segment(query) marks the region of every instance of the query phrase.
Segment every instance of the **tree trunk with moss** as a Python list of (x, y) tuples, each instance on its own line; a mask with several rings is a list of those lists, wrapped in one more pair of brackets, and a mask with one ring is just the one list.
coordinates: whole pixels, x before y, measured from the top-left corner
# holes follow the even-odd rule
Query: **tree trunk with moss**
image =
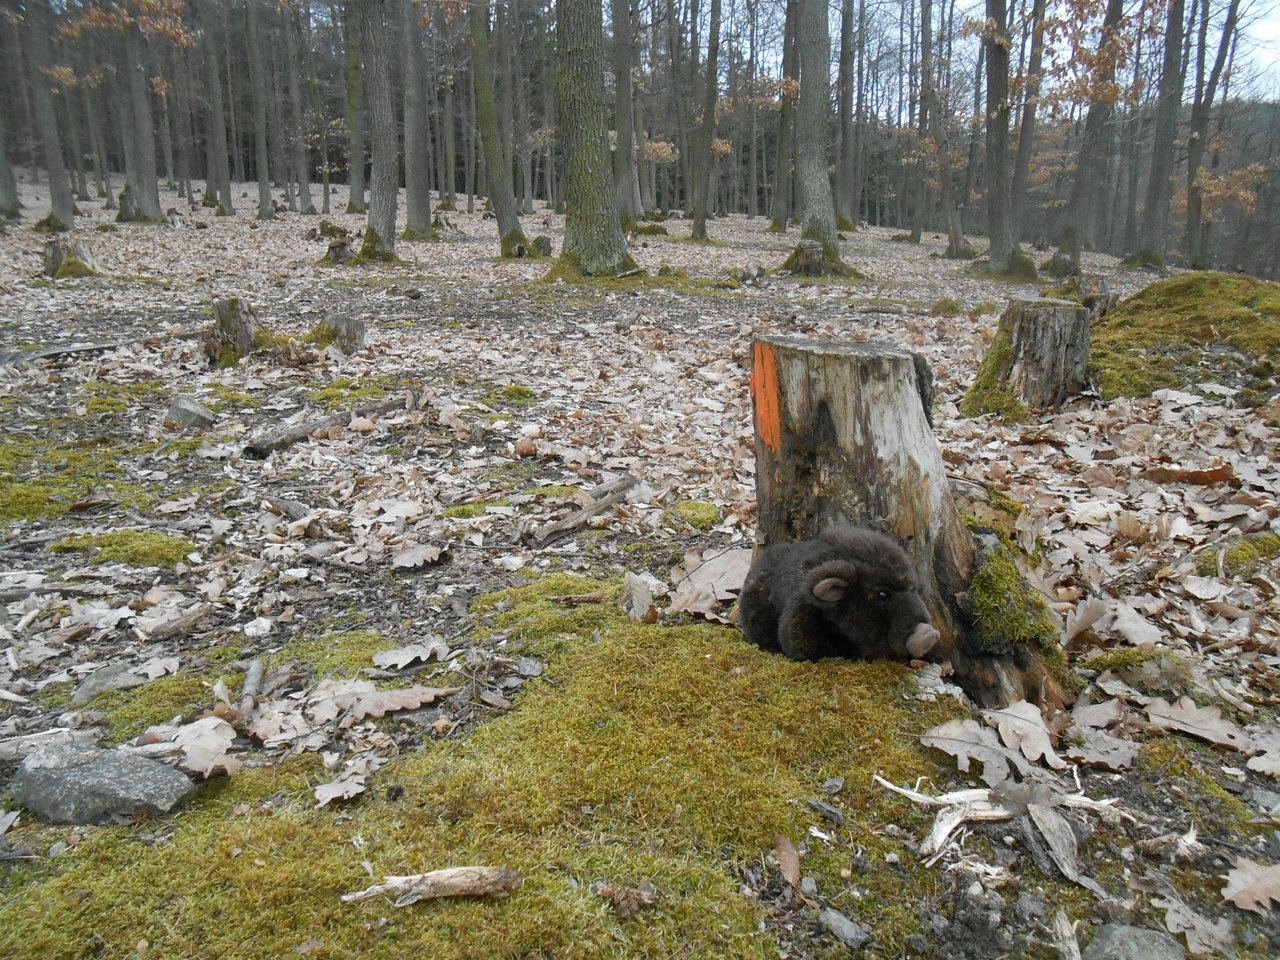
[(636, 270), (619, 221), (610, 164), (606, 106), (603, 86), (604, 56), (601, 0), (557, 0), (558, 79), (561, 128), (564, 132), (566, 161), (565, 190), (567, 213), (561, 259), (569, 269), (593, 276), (616, 276)]
[(203, 0), (195, 9), (202, 29), (201, 47), (208, 112), (207, 122), (208, 140), (206, 195), (217, 199), (217, 212), (221, 215), (230, 215), (235, 213), (231, 187), (230, 160), (226, 131), (226, 119), (217, 54), (217, 38), (213, 29), (215, 6), (208, 0)]
[[(777, 140), (778, 148), (775, 166), (774, 188), (770, 214), (769, 232), (785, 233), (791, 213), (790, 188), (792, 180), (791, 165), (795, 143), (794, 96), (784, 87), (779, 96), (780, 103)], [(784, 83), (793, 80), (798, 74), (796, 59), (798, 29), (797, 24), (800, 0), (787, 0), (784, 23), (782, 71)]]
[(257, 6), (259, 0), (246, 0), (246, 20), (247, 30), (245, 40), (247, 46), (252, 90), (255, 149), (255, 162), (258, 187), (258, 218), (266, 220), (275, 218), (270, 190), (269, 151), (267, 135), (267, 115), (266, 111), (267, 81), (261, 46), (259, 18)]
[(692, 194), (693, 198), (693, 215), (692, 238), (698, 240), (708, 240), (706, 224), (709, 211), (711, 187), (711, 173), (715, 163), (713, 148), (716, 125), (715, 111), (718, 89), (718, 60), (721, 7), (720, 0), (711, 0), (705, 82), (701, 121), (694, 138), (695, 155), (691, 167), (694, 179)]
[(798, 22), (799, 34), (798, 47), (800, 70), (800, 89), (796, 128), (798, 151), (797, 178), (803, 216), (801, 237), (822, 244), (827, 271), (838, 274), (848, 274), (848, 267), (841, 261), (835, 219), (834, 199), (829, 178), (825, 146), (826, 122), (830, 98), (829, 60), (830, 46), (827, 4), (818, 0), (802, 0)]
[(423, 56), (422, 35), (419, 24), (420, 9), (405, 3), (402, 7), (404, 39), (404, 67), (405, 89), (403, 112), (406, 202), (406, 224), (404, 235), (405, 239), (423, 239), (430, 236), (431, 226), (430, 159), (428, 148), (429, 133), (424, 105), (427, 101)]
[[(1048, 608), (1020, 578), (1001, 575), (1016, 562), (1009, 547), (996, 536), (977, 543), (957, 508), (931, 424), (932, 377), (922, 356), (886, 344), (821, 342), (769, 335), (755, 341), (751, 387), (754, 409), (760, 540), (765, 544), (814, 538), (832, 525), (849, 524), (877, 529), (898, 540), (911, 559), (922, 597), (942, 638), (927, 659), (953, 666), (956, 682), (983, 707), (1000, 707), (1019, 699), (1061, 701), (1064, 695), (1043, 659), (1057, 654), (1057, 631)], [(988, 613), (1016, 602), (1026, 615), (1016, 622), (995, 621)], [(975, 589), (990, 585), (992, 589), (977, 596)]]
[(368, 220), (360, 256), (367, 259), (394, 259), (395, 230), (399, 185), (398, 135), (393, 108), (393, 95), (390, 76), (390, 55), (389, 38), (392, 32), (386, 14), (386, 0), (362, 0), (361, 23), (363, 27), (363, 44), (364, 61), (369, 79), (372, 169)]
[(510, 169), (504, 162), (495, 93), (494, 69), (489, 39), (489, 9), (487, 4), (476, 2), (469, 5), (469, 20), (472, 42), (472, 73), (477, 119), (484, 154), (489, 200), (496, 219), (500, 240), (500, 252), (503, 257), (527, 256), (528, 243), (521, 227), (515, 205)]
[(973, 384), (961, 404), (961, 410), (966, 416), (994, 413), (1017, 417), (1027, 409), (1052, 409), (1089, 388), (1088, 364), (1091, 345), (1091, 309), (1073, 301), (1042, 298), (1014, 298), (1006, 310)]
[(1009, 68), (1011, 43), (1007, 29), (1006, 0), (986, 0), (986, 25), (983, 39), (986, 67), (986, 121), (987, 219), (990, 244), (989, 263), (993, 272), (1007, 272), (1013, 245), (1012, 231), (1009, 218), (1010, 194), (1009, 129), (1010, 112), (1009, 97)]
[(363, 0), (346, 0), (343, 19), (347, 45), (346, 54), (346, 113), (349, 132), (348, 178), (349, 190), (347, 213), (366, 213), (365, 142), (365, 116), (360, 51), (363, 33), (361, 24)]

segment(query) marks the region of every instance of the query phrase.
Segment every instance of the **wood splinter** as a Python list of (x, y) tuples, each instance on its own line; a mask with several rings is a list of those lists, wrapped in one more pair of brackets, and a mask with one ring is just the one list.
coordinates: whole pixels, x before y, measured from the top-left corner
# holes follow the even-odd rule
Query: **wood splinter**
[(505, 897), (521, 886), (523, 879), (519, 872), (508, 867), (464, 866), (431, 871), (423, 874), (385, 877), (384, 882), (357, 892), (341, 895), (342, 902), (359, 902), (386, 895), (396, 895), (395, 906), (406, 906), (422, 900), (462, 896)]

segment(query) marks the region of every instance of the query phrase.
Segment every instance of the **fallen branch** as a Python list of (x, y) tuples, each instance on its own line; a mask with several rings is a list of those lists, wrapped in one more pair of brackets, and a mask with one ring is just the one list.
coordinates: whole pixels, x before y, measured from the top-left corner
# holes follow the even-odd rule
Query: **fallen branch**
[(597, 498), (593, 503), (568, 517), (540, 528), (533, 538), (539, 546), (545, 545), (551, 538), (578, 528), (590, 518), (619, 503), (624, 499), (626, 491), (639, 482), (631, 473), (624, 473), (619, 478), (595, 491)]
[(259, 658), (254, 658), (248, 665), (237, 712), (242, 723), (248, 718), (254, 707), (262, 685), (264, 670), (264, 662)]
[(305, 422), (278, 430), (248, 444), (243, 449), (243, 455), (252, 459), (265, 459), (272, 452), (286, 448), (319, 432), (335, 426), (344, 425), (357, 417), (367, 417), (390, 412), (399, 409), (411, 409), (414, 403), (412, 396), (407, 402), (403, 395), (393, 400), (387, 400)]
[(58, 344), (22, 350), (0, 355), (0, 368), (25, 362), (77, 354), (103, 352), (130, 346), (151, 344), (170, 340), (203, 338), (206, 332), (202, 330), (185, 330), (159, 335), (153, 335), (138, 339), (103, 343), (78, 342), (67, 344)]
[(395, 906), (406, 906), (421, 900), (460, 896), (481, 896), (504, 897), (521, 886), (523, 877), (516, 871), (507, 867), (465, 866), (432, 871), (424, 874), (403, 876), (387, 876), (382, 883), (357, 892), (341, 895), (342, 902), (359, 902), (385, 895), (396, 895)]

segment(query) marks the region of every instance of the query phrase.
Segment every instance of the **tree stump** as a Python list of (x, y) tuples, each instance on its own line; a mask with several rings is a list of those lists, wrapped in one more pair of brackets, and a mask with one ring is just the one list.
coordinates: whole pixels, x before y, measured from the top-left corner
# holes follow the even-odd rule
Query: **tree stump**
[(969, 587), (987, 562), (956, 508), (942, 457), (926, 416), (926, 402), (931, 402), (931, 377), (921, 356), (888, 344), (808, 341), (801, 338), (768, 336), (755, 340), (751, 389), (754, 406), (760, 540), (765, 544), (814, 538), (831, 525), (850, 524), (876, 529), (897, 539), (912, 560), (923, 599), (942, 638), (928, 659), (951, 662), (957, 682), (983, 707), (1003, 706), (1019, 698), (1061, 700), (1062, 696), (1033, 646), (1005, 642), (976, 620)]
[(119, 196), (119, 210), (116, 218), (118, 222), (138, 222), (141, 218), (141, 212), (135, 196), (127, 184), (122, 190)]
[(1109, 311), (1118, 301), (1117, 295), (1110, 290), (1108, 279), (1104, 276), (1095, 274), (1081, 274), (1076, 280), (1076, 298), (1091, 311), (1091, 318), (1095, 320)]
[(253, 352), (258, 335), (263, 331), (252, 307), (237, 297), (216, 301), (214, 306), (215, 322), (212, 336), (219, 357), (222, 361), (232, 356), (237, 360)]
[(343, 353), (350, 356), (362, 349), (365, 343), (366, 329), (364, 321), (346, 314), (333, 314), (327, 316), (314, 327), (307, 340), (325, 345), (333, 344)]
[(354, 259), (355, 255), (351, 247), (351, 241), (349, 237), (343, 236), (331, 240), (324, 258), (324, 262), (331, 265), (342, 265)]
[(44, 275), (57, 278), (88, 276), (99, 273), (99, 267), (87, 245), (82, 240), (70, 237), (56, 237), (45, 242), (43, 254)]
[(1051, 409), (1088, 388), (1088, 365), (1091, 342), (1091, 309), (1077, 302), (1044, 298), (1014, 298), (1000, 320), (995, 337), (983, 360), (974, 383), (962, 401), (961, 409), (967, 416), (989, 412), (1014, 413), (1020, 405), (1036, 409)]
[(538, 235), (533, 238), (531, 242), (530, 249), (532, 256), (549, 258), (553, 255), (552, 242), (549, 236), (543, 235)]
[(818, 240), (801, 239), (780, 268), (791, 275), (820, 276), (826, 273), (826, 264), (823, 246)]

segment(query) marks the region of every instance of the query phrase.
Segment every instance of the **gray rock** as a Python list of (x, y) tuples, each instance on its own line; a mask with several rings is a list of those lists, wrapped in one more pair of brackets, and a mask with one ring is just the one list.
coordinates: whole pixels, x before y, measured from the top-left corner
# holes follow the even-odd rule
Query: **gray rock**
[(1082, 960), (1183, 960), (1187, 954), (1180, 943), (1168, 933), (1121, 924), (1111, 923), (1099, 928), (1092, 940), (1082, 953)]
[(160, 762), (120, 752), (73, 746), (47, 748), (23, 760), (9, 788), (15, 801), (42, 819), (50, 822), (77, 824), (108, 824), (126, 822), (141, 814), (160, 816), (166, 814), (198, 789), (186, 775)]
[(870, 938), (870, 929), (852, 920), (845, 915), (833, 909), (827, 908), (819, 913), (818, 919), (822, 926), (837, 939), (852, 949), (860, 949)]
[(129, 664), (117, 664), (99, 669), (87, 677), (70, 697), (70, 704), (78, 705), (88, 702), (100, 693), (112, 690), (125, 690), (140, 686), (147, 682), (146, 678), (130, 672)]
[(811, 877), (805, 876), (800, 883), (800, 891), (804, 896), (812, 897), (816, 895), (818, 891), (817, 882)]
[(1046, 917), (1046, 907), (1043, 901), (1023, 891), (1018, 896), (1014, 904), (1014, 912), (1018, 919), (1024, 922), (1035, 919), (1043, 921)]
[(211, 426), (216, 421), (216, 414), (211, 410), (190, 397), (178, 395), (173, 397), (165, 419), (165, 424), (172, 424), (182, 429), (204, 430)]

